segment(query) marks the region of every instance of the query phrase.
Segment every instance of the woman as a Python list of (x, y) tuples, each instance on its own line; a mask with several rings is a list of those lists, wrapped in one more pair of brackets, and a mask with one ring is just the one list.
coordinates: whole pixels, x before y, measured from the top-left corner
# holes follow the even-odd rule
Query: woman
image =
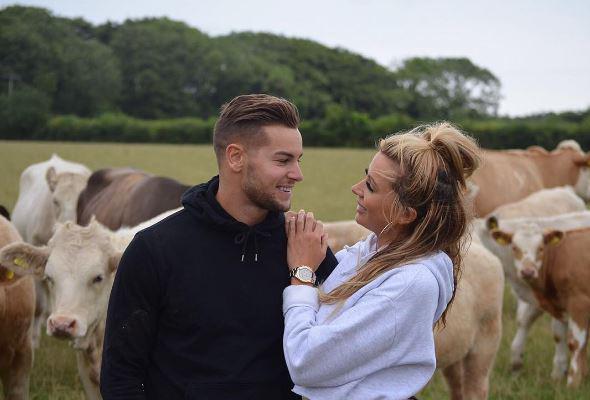
[(284, 348), (287, 364), (295, 385), (293, 391), (312, 400), (333, 399), (407, 399), (422, 389), (433, 375), (436, 366), (433, 329), (439, 320), (444, 324), (447, 306), (453, 302), (454, 290), (461, 267), (461, 246), (469, 216), (463, 194), (467, 179), (479, 165), (478, 150), (475, 142), (447, 122), (417, 128), (407, 133), (390, 136), (380, 141), (378, 149), (363, 179), (352, 187), (352, 192), (357, 196), (356, 221), (373, 232), (367, 239), (337, 253), (339, 264), (319, 290), (313, 287), (313, 272), (324, 257), (327, 239), (320, 222), (316, 222), (311, 213), (300, 212), (287, 218), (288, 244), (288, 262), (291, 269), (291, 285), (283, 292), (283, 309), (285, 320)]

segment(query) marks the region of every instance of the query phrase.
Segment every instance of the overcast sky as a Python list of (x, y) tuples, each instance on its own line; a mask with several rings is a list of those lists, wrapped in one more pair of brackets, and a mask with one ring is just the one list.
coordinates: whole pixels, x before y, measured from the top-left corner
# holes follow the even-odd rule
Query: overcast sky
[(0, 0), (0, 7), (12, 4), (33, 5), (49, 8), (56, 16), (81, 17), (95, 24), (149, 16), (163, 16), (182, 21), (212, 36), (222, 35), (235, 31), (269, 32), (314, 40), (331, 47), (342, 47), (370, 58), (386, 66), (398, 63), (403, 59), (414, 56), (443, 57), (467, 57), (476, 64), (489, 69), (501, 80), (503, 97), (499, 112), (513, 116), (545, 111), (580, 110), (590, 107), (590, 0), (497, 0), (493, 1), (467, 0), (298, 0), (289, 2), (274, 0), (82, 0), (48, 0), (14, 1)]

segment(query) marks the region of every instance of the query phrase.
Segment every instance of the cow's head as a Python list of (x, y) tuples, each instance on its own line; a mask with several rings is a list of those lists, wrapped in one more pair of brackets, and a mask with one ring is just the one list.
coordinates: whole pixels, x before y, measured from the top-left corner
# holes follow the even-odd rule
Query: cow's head
[(50, 315), (47, 321), (47, 335), (63, 338), (74, 339), (75, 345), (82, 347), (88, 334), (105, 318), (108, 301), (114, 277), (121, 253), (113, 244), (113, 233), (94, 220), (85, 228), (70, 222), (63, 224), (58, 224), (54, 235), (47, 245), (40, 247), (21, 242), (9, 245), (0, 250), (0, 264), (19, 274), (32, 274), (45, 283), (50, 294)]
[(514, 233), (510, 233), (497, 229), (493, 230), (491, 234), (495, 241), (501, 245), (507, 246), (511, 246), (514, 258), (514, 262), (519, 278), (526, 280), (533, 280), (539, 278), (539, 273), (543, 265), (543, 259), (546, 246), (554, 245), (560, 242), (564, 235), (563, 231), (553, 230), (544, 232), (535, 224), (527, 223), (520, 226)]
[(574, 162), (580, 169), (578, 179), (576, 183), (575, 188), (576, 193), (587, 201), (590, 201), (590, 152), (579, 155)]
[(76, 221), (77, 204), (79, 195), (86, 186), (89, 176), (88, 174), (76, 173), (70, 172), (56, 173), (55, 167), (49, 167), (46, 172), (46, 179), (51, 195), (55, 218), (59, 222)]

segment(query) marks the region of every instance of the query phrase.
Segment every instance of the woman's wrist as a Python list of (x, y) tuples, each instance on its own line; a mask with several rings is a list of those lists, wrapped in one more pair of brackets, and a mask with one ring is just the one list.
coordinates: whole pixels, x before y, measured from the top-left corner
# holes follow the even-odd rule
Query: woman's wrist
[(311, 283), (309, 283), (303, 282), (294, 277), (292, 277), (291, 280), (291, 285), (306, 285), (312, 287), (314, 287), (315, 286)]

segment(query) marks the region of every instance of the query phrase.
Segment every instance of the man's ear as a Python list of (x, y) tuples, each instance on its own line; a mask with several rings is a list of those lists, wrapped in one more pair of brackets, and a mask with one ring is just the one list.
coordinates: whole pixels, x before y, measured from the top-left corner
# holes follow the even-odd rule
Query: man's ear
[(225, 152), (225, 156), (228, 165), (231, 170), (235, 172), (240, 172), (243, 168), (245, 164), (245, 160), (246, 154), (244, 146), (240, 144), (232, 143), (227, 146)]
[(0, 251), (0, 265), (13, 272), (18, 275), (35, 275), (38, 279), (44, 275), (45, 268), (50, 252), (47, 246), (38, 247), (27, 243), (19, 242), (4, 246)]
[(491, 235), (498, 244), (505, 246), (511, 244), (512, 240), (512, 234), (501, 231), (496, 229), (491, 232)]

